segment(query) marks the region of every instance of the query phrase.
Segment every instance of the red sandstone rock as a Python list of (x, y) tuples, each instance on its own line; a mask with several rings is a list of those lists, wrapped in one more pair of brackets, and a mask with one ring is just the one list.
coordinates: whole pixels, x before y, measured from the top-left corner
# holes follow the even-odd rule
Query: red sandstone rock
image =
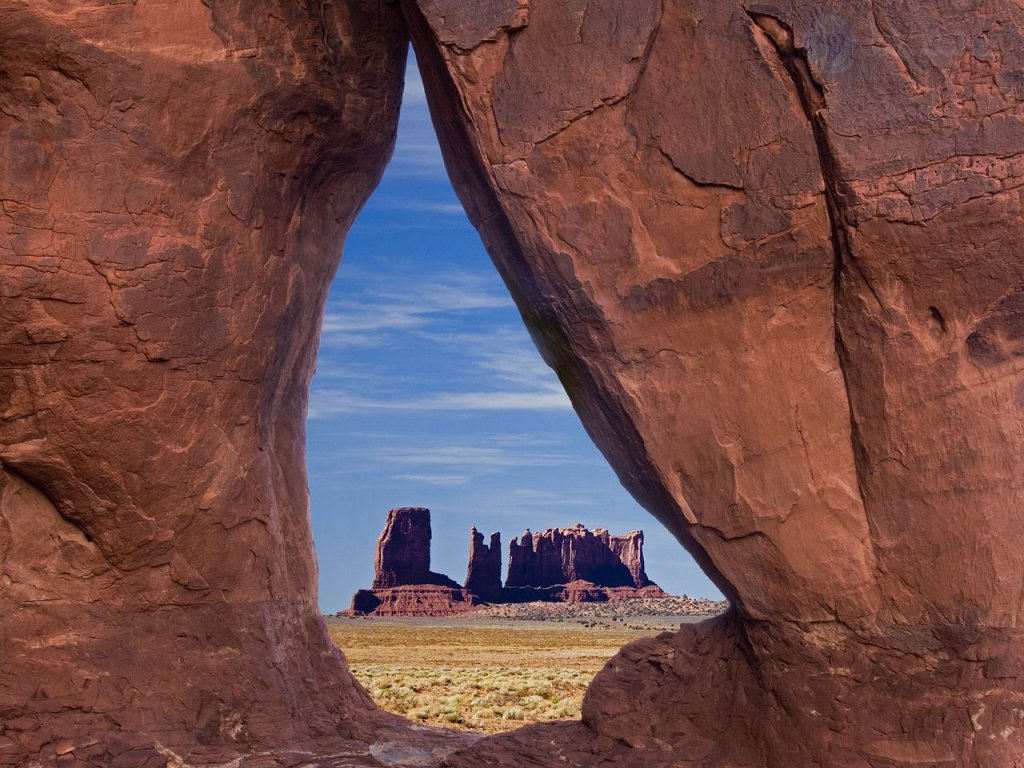
[(598, 585), (586, 580), (575, 580), (568, 583), (544, 587), (506, 587), (502, 590), (500, 603), (513, 604), (542, 602), (547, 603), (577, 603), (618, 602), (631, 599), (650, 598), (666, 598), (670, 596), (654, 583), (640, 589), (632, 586), (620, 587), (610, 587)]
[(502, 597), (501, 575), (502, 571), (500, 533), (492, 533), (489, 546), (483, 543), (484, 536), (475, 527), (471, 529), (469, 559), (466, 581), (464, 586), (466, 591), (479, 600), (485, 602), (500, 602)]
[(389, 510), (384, 528), (376, 544), (374, 590), (406, 585), (438, 585), (458, 589), (459, 585), (448, 577), (430, 570), (430, 543), (432, 535), (429, 509), (406, 507)]
[[(730, 616), (626, 647), (590, 687), (581, 724), (536, 727), (484, 742), (448, 762), (454, 766), (935, 766), (1012, 768), (1023, 752), (1021, 485), (1023, 453), (1021, 220), (1023, 12), (1016, 1), (813, 0), (403, 0), (453, 179), (547, 359), (559, 373), (588, 430), (630, 489), (691, 551), (736, 606)], [(388, 3), (177, 2), (91, 3), (80, 0), (0, 0), (0, 659), (0, 759), (6, 764), (159, 765), (169, 750), (212, 764), (249, 749), (382, 733), (385, 721), (350, 678), (317, 617), (302, 456), (302, 422), (322, 300), (347, 226), (379, 174), (393, 135), (405, 41)]]
[(372, 589), (358, 591), (353, 597), (349, 613), (388, 616), (446, 616), (463, 612), (473, 605), (473, 597), (449, 577), (430, 571), (430, 543), (432, 535), (429, 509), (414, 507), (389, 509), (384, 528), (377, 541), (375, 561), (375, 577)]
[(1019, 520), (1024, 472), (1023, 322), (1024, 262), (1019, 256), (1024, 139), (1022, 84), (1024, 9), (1010, 0), (942, 5), (902, 1), (741, 0), (496, 0), (468, 7), (459, 0), (403, 0), (450, 174), (547, 361), (557, 370), (589, 432), (633, 494), (679, 538), (737, 607), (732, 616), (625, 650), (595, 681), (587, 697), (584, 729), (544, 728), (483, 743), (454, 762), (460, 766), (535, 764), (736, 766), (1013, 766), (1024, 752), (1024, 730), (1014, 721), (1024, 696), (1019, 669), (1024, 568)]
[(638, 589), (653, 585), (653, 583), (646, 574), (643, 550), (644, 535), (642, 530), (634, 530), (622, 536), (609, 535), (609, 546), (611, 550), (625, 566), (631, 577), (632, 585)]
[(461, 614), (472, 608), (475, 603), (474, 596), (464, 589), (430, 584), (406, 585), (389, 588), (358, 591), (353, 598), (352, 605), (349, 613), (359, 615), (392, 616), (406, 617), (423, 616), (441, 617)]
[(397, 11), (374, 1), (307, 5), (276, 2), (0, 0), (0, 710), (0, 766), (69, 765), (162, 766), (174, 752), (194, 764), (227, 762), (240, 752), (358, 736), (366, 744), (391, 717), (381, 714), (348, 673), (319, 616), (303, 456), (306, 395), (314, 365), (320, 314), (346, 230), (383, 170), (393, 142), (407, 43)]
[(514, 538), (510, 543), (507, 587), (548, 587), (582, 580), (603, 587), (642, 587), (652, 584), (645, 573), (642, 552), (643, 534), (638, 530), (621, 537), (612, 537), (605, 529), (588, 530), (578, 523), (575, 528), (549, 529), (542, 533), (533, 534), (528, 529), (520, 540)]
[(510, 545), (509, 584), (501, 586), (500, 534), (492, 533), (490, 545), (483, 545), (483, 535), (472, 527), (466, 583), (463, 588), (429, 569), (431, 532), (428, 508), (400, 508), (390, 510), (377, 543), (373, 589), (356, 591), (348, 613), (359, 615), (398, 616), (444, 616), (460, 614), (479, 603), (565, 602), (572, 603), (618, 601), (632, 598), (665, 596), (664, 592), (648, 579), (644, 570), (641, 530), (613, 538), (605, 529), (588, 530), (579, 524), (573, 529), (549, 529), (541, 534), (524, 533), (522, 545), (514, 538)]

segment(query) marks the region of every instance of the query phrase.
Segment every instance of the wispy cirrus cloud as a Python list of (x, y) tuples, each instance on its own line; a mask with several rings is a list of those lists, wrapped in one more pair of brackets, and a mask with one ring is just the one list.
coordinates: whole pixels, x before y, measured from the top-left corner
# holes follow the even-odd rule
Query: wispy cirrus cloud
[(308, 418), (321, 419), (334, 415), (372, 411), (385, 412), (488, 411), (562, 411), (571, 410), (571, 404), (561, 387), (552, 386), (538, 391), (507, 391), (497, 390), (441, 393), (411, 398), (369, 398), (343, 391), (327, 389), (315, 389), (311, 395)]
[(410, 52), (406, 73), (403, 103), (399, 123), (399, 139), (388, 170), (394, 176), (435, 178), (444, 174), (443, 161), (439, 145), (426, 106), (425, 90), (414, 58)]
[(578, 459), (570, 454), (554, 451), (511, 450), (507, 448), (470, 443), (452, 445), (435, 445), (408, 447), (394, 446), (381, 453), (380, 461), (393, 464), (421, 466), (445, 466), (492, 469), (515, 467), (539, 467), (562, 466), (577, 463)]
[(448, 216), (465, 216), (464, 210), (460, 202), (453, 202), (405, 199), (392, 199), (379, 200), (375, 203), (378, 207), (391, 210)]
[(386, 333), (426, 330), (433, 321), (458, 313), (510, 308), (513, 302), (507, 294), (497, 293), (478, 276), (454, 271), (425, 282), (358, 286), (354, 297), (334, 302), (325, 315), (322, 328), (322, 344), (341, 346), (364, 346), (369, 342), (380, 344), (386, 342)]
[(427, 474), (401, 474), (392, 476), (392, 480), (417, 483), (438, 486), (451, 487), (464, 486), (473, 479), (473, 475)]
[[(461, 380), (463, 387), (458, 391), (434, 391), (413, 395), (388, 393), (386, 378), (375, 387), (370, 382), (357, 388), (342, 388), (331, 386), (315, 386), (311, 395), (308, 418), (319, 419), (341, 414), (369, 412), (516, 411), (570, 411), (572, 406), (555, 374), (546, 366), (520, 329), (505, 327), (486, 333), (418, 333), (424, 342), (436, 345), (441, 354), (446, 349), (457, 350), (466, 367)], [(416, 332), (423, 317), (390, 319), (380, 316), (378, 323), (391, 323), (391, 329), (407, 321), (406, 330)]]

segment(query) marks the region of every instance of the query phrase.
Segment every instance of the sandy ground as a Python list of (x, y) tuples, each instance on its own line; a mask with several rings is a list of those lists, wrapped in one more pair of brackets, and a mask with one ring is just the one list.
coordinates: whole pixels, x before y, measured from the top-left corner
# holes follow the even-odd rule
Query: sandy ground
[[(663, 599), (577, 605), (541, 603), (491, 607), (452, 617), (327, 617), (328, 627), (335, 643), (344, 651), (354, 674), (382, 707), (423, 724), (490, 733), (511, 729), (532, 722), (579, 718), (583, 695), (592, 677), (625, 644), (642, 637), (678, 629), (681, 624), (702, 621), (714, 614), (694, 614), (695, 603), (679, 599), (674, 604)], [(722, 610), (722, 604), (710, 604), (715, 609)]]

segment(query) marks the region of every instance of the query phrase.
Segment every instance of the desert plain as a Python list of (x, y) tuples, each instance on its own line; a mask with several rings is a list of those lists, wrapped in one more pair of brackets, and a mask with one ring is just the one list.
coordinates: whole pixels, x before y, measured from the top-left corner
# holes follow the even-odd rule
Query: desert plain
[(482, 607), (469, 614), (441, 617), (391, 617), (335, 616), (326, 618), (332, 640), (343, 650), (355, 677), (383, 709), (402, 715), (417, 724), (488, 733), (509, 731), (531, 722), (579, 719), (584, 692), (594, 676), (625, 644), (638, 639), (678, 630), (682, 624), (699, 622), (723, 611), (727, 604), (686, 596), (592, 604), (536, 603)]

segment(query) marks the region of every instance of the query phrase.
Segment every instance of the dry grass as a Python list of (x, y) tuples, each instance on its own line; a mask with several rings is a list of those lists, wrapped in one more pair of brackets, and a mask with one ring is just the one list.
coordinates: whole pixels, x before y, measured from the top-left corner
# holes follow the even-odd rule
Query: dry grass
[(335, 621), (330, 624), (332, 639), (344, 650), (354, 674), (383, 708), (424, 724), (489, 732), (509, 730), (529, 722), (578, 718), (583, 694), (592, 677), (622, 645), (646, 633), (618, 627), (553, 626), (542, 622), (482, 622), (464, 619), (443, 620), (385, 619)]

